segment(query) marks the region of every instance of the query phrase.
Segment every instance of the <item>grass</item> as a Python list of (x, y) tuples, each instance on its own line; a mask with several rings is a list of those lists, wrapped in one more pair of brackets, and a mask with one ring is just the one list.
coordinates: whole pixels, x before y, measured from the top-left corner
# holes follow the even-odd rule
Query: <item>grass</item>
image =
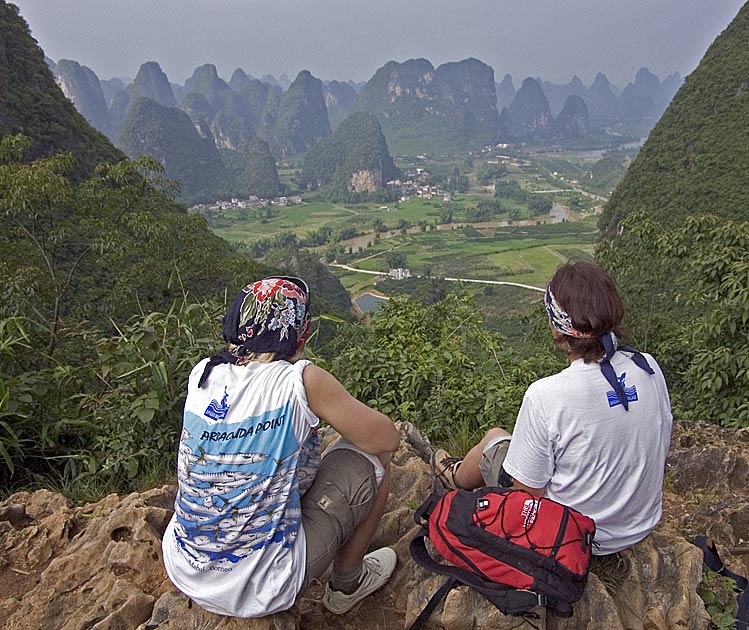
[[(404, 255), (413, 273), (422, 274), (429, 270), (429, 275), (436, 277), (457, 277), (518, 282), (535, 286), (545, 286), (557, 267), (572, 257), (590, 259), (593, 253), (596, 236), (591, 227), (582, 222), (577, 224), (561, 224), (557, 226), (536, 226), (525, 228), (497, 228), (492, 235), (475, 238), (466, 235), (467, 230), (459, 229), (400, 235), (383, 240), (362, 252), (361, 257), (351, 262), (352, 266), (371, 271), (387, 271), (386, 253), (394, 249)], [(558, 228), (553, 230), (543, 228)]]

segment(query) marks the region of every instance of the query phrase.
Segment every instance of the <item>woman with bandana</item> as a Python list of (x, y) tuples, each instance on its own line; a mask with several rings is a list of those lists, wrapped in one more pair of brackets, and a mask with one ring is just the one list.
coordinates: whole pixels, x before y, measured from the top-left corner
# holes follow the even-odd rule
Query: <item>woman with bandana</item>
[(567, 354), (571, 364), (559, 373), (533, 383), (526, 392), (512, 435), (500, 428), (493, 428), (461, 461), (439, 449), (433, 456), (434, 471), (446, 487), (471, 489), (483, 486), (514, 486), (536, 496), (546, 496), (574, 508), (594, 519), (597, 528), (594, 555), (608, 555), (627, 548), (645, 538), (661, 519), (663, 479), (672, 423), (669, 395), (662, 372), (653, 357), (619, 343), (619, 326), (623, 316), (623, 303), (610, 276), (593, 263), (577, 262), (560, 266), (546, 289), (545, 303), (555, 344)]
[[(398, 448), (400, 435), (389, 418), (354, 399), (331, 374), (301, 358), (310, 326), (310, 291), (303, 279), (271, 276), (245, 287), (234, 300), (223, 319), (223, 335), (228, 347), (197, 364), (190, 374), (177, 462), (178, 486), (174, 515), (165, 532), (162, 548), (166, 571), (175, 586), (207, 611), (238, 617), (259, 617), (289, 609), (310, 583), (334, 565), (322, 601), (327, 609), (341, 615), (387, 582), (396, 566), (396, 553), (387, 547), (366, 553), (383, 513), (390, 485), (390, 453)], [(317, 429), (323, 419), (343, 437), (321, 458)]]

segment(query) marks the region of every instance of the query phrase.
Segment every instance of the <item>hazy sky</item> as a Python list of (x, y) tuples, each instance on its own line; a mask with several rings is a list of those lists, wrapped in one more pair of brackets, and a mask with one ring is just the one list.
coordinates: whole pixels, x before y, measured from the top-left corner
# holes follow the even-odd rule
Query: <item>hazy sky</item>
[(643, 65), (663, 78), (676, 69), (685, 75), (696, 66), (710, 43), (724, 29), (744, 3), (739, 0), (264, 0), (14, 0), (46, 54), (53, 59), (70, 58), (90, 67), (102, 78), (133, 77), (142, 62), (157, 60), (173, 82), (183, 83), (196, 66), (213, 62), (226, 80), (237, 66), (258, 77), (266, 73), (294, 75), (303, 68), (324, 79), (365, 81), (386, 61), (425, 56), (435, 65), (472, 56), (493, 66), (497, 80), (510, 71), (517, 87), (525, 76), (539, 76), (545, 80), (566, 81), (576, 72), (587, 85), (600, 70), (622, 88)]

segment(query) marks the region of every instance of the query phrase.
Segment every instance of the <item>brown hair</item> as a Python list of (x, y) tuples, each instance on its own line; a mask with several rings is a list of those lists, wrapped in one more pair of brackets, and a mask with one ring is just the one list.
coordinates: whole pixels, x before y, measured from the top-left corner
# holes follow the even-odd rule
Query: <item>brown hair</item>
[[(576, 261), (560, 266), (550, 282), (550, 288), (560, 306), (570, 315), (574, 328), (582, 333), (594, 333), (598, 335), (612, 331), (619, 336), (619, 325), (624, 315), (624, 306), (611, 276), (595, 264), (583, 261)], [(599, 361), (605, 353), (602, 343), (596, 338), (577, 338), (557, 333), (555, 337), (555, 343), (569, 354), (583, 359), (585, 363)]]

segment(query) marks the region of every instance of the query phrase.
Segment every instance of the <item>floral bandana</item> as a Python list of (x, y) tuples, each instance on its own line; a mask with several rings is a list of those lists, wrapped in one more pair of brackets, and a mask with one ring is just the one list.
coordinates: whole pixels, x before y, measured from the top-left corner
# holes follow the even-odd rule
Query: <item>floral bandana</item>
[(259, 353), (274, 352), (286, 357), (292, 356), (304, 340), (309, 330), (310, 323), (307, 314), (308, 295), (301, 286), (285, 278), (269, 277), (247, 286), (237, 297), (224, 318), (223, 331), (224, 340), (237, 346), (231, 353), (238, 358), (249, 352)]
[(546, 290), (545, 301), (546, 310), (553, 327), (562, 334), (579, 339), (598, 339), (604, 347), (605, 355), (599, 364), (601, 372), (608, 384), (612, 387), (624, 409), (628, 411), (629, 407), (629, 402), (622, 386), (611, 363), (611, 359), (618, 349), (619, 350), (629, 353), (632, 361), (641, 369), (652, 375), (654, 371), (642, 354), (631, 347), (619, 344), (617, 336), (612, 330), (602, 333), (585, 333), (577, 330), (573, 325), (571, 316), (565, 311), (557, 301), (548, 285)]
[(210, 359), (199, 382), (199, 387), (203, 385), (214, 366), (223, 363), (236, 364), (239, 359), (247, 354), (272, 352), (284, 359), (292, 357), (303, 343), (310, 331), (309, 304), (309, 289), (302, 279), (287, 277), (268, 277), (247, 286), (237, 295), (224, 316), (222, 330), (224, 340), (235, 347), (225, 349)]

